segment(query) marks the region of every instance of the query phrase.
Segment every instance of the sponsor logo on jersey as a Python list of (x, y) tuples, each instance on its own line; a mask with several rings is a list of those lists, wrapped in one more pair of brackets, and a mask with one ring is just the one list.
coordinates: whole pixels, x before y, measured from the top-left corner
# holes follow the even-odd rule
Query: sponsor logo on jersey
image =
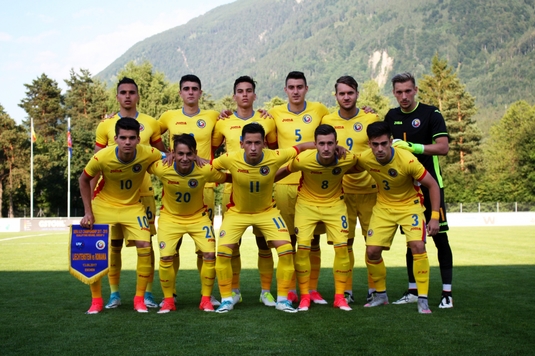
[(421, 231), (421, 227), (413, 227), (409, 230), (412, 231)]
[(394, 125), (401, 125), (404, 123), (401, 121), (394, 121)]
[(315, 174), (320, 175), (323, 173), (320, 171), (310, 171), (311, 174)]
[(205, 128), (206, 126), (206, 122), (204, 120), (200, 119), (199, 119), (196, 124), (197, 124), (197, 127), (201, 128)]
[(132, 171), (135, 173), (139, 173), (142, 169), (142, 165), (140, 164), (136, 164), (132, 167)]
[(174, 124), (177, 125), (187, 125), (187, 122), (185, 121), (178, 121)]
[(241, 126), (237, 125), (233, 126), (232, 127), (231, 125), (230, 130), (237, 129), (241, 129)]
[(370, 171), (375, 172), (381, 172), (380, 169), (377, 169), (371, 168)]
[(239, 169), (238, 168), (237, 173), (247, 173), (248, 175), (249, 171), (246, 169)]
[(226, 234), (225, 230), (222, 230), (219, 235), (221, 239), (222, 238), (226, 235)]
[(308, 124), (312, 122), (312, 118), (311, 116), (307, 114), (308, 115), (304, 115), (302, 119), (302, 121), (306, 124)]
[(416, 128), (420, 127), (421, 123), (420, 119), (417, 118), (413, 120), (412, 123), (411, 123), (414, 128)]
[(285, 118), (287, 119), (282, 119), (282, 122), (293, 122), (293, 119), (291, 118)]
[(159, 247), (161, 251), (162, 250), (166, 247), (166, 243), (163, 241), (159, 243)]
[(260, 169), (260, 174), (264, 176), (268, 175), (270, 172), (270, 168), (267, 166), (262, 166)]
[(389, 176), (393, 177), (397, 177), (398, 176), (398, 172), (395, 169), (391, 168), (393, 169), (389, 169), (388, 172)]
[(122, 173), (122, 170), (120, 169), (114, 169), (109, 172), (111, 173)]
[(169, 185), (178, 185), (181, 184), (177, 181), (174, 181), (168, 180), (167, 183)]
[(373, 230), (371, 229), (370, 228), (367, 232), (367, 236), (369, 237), (373, 236)]
[(195, 179), (190, 179), (188, 182), (188, 186), (191, 188), (196, 188), (199, 184), (197, 180)]
[(359, 132), (361, 132), (363, 129), (363, 124), (359, 122), (358, 122), (353, 125), (353, 127), (354, 131)]
[(140, 132), (143, 132), (145, 128), (144, 129), (144, 125), (140, 123)]
[(95, 245), (98, 250), (103, 250), (106, 246), (106, 245), (105, 241), (101, 240), (98, 240)]
[(336, 167), (332, 170), (332, 174), (335, 175), (339, 175), (341, 173), (342, 169), (340, 167)]
[(340, 232), (343, 233), (349, 233), (349, 230), (347, 229), (341, 229)]
[(346, 128), (342, 125), (340, 126), (334, 126), (335, 130), (342, 130)]

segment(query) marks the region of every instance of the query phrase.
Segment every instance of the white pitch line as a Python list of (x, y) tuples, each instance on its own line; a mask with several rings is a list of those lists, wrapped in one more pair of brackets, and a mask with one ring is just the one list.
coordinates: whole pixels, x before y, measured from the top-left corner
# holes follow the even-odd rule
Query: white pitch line
[(27, 235), (15, 237), (10, 238), (0, 239), (0, 243), (1, 242), (12, 240), (26, 238), (31, 237), (44, 236), (55, 235), (50, 233), (49, 234), (45, 234), (31, 235)]

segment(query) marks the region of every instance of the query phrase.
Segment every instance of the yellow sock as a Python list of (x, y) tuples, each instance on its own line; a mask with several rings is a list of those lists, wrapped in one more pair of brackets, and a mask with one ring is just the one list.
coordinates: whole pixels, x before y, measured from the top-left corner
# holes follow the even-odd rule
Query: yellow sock
[(218, 281), (220, 292), (222, 298), (228, 298), (232, 297), (233, 268), (231, 261), (233, 254), (233, 250), (225, 246), (219, 246), (215, 265), (215, 269)]
[(299, 288), (301, 295), (305, 294), (309, 294), (310, 286), (311, 265), (310, 260), (310, 241), (304, 241), (303, 240), (304, 244), (299, 244), (295, 256), (295, 273), (292, 275), (296, 276), (299, 284)]
[(377, 260), (370, 260), (366, 257), (366, 262), (368, 270), (368, 273), (372, 279), (376, 288), (377, 292), (386, 292), (386, 268), (383, 259)]
[(430, 271), (430, 267), (428, 257), (426, 252), (420, 254), (413, 254), (413, 271), (417, 287), (418, 292), (418, 296), (427, 297), (428, 293), (429, 285)]
[[(375, 284), (372, 278), (370, 273), (368, 271), (367, 275), (368, 285), (368, 290), (376, 290)], [(367, 261), (367, 257), (366, 252), (365, 250), (365, 261)]]
[(232, 279), (232, 289), (238, 289), (240, 288), (240, 284), (241, 262), (241, 258), (239, 248), (239, 246), (234, 249), (234, 250), (232, 254), (232, 261), (231, 259), (232, 266), (232, 270), (233, 274)]
[(277, 269), (276, 273), (277, 281), (277, 297), (287, 298), (290, 287), (291, 280), (294, 273), (294, 264), (293, 257), (294, 253), (292, 245), (289, 243), (277, 247), (278, 259)]
[(173, 266), (173, 261), (160, 260), (159, 265), (159, 275), (161, 287), (165, 298), (172, 298), (174, 290), (174, 282), (176, 277)]
[(215, 259), (204, 259), (203, 262), (200, 275), (201, 279), (201, 295), (205, 297), (210, 297), (212, 293), (213, 287), (215, 280)]
[(345, 291), (352, 291), (353, 278), (353, 274), (354, 262), (355, 262), (354, 257), (352, 246), (347, 246), (348, 253), (349, 259), (349, 267), (350, 271), (347, 277), (347, 279), (345, 287)]
[(348, 251), (346, 243), (334, 245), (335, 254), (334, 261), (333, 269), (335, 289), (335, 294), (339, 294), (343, 295), (345, 289), (348, 276), (350, 273), (350, 265)]
[(152, 289), (154, 277), (155, 267), (155, 254), (153, 248), (151, 244), (151, 272), (149, 276), (148, 282), (146, 288), (146, 292), (152, 293)]
[(90, 285), (90, 289), (92, 297), (93, 298), (102, 298), (101, 283), (101, 279), (98, 279), (98, 280), (91, 284)]
[(266, 250), (259, 250), (258, 255), (258, 268), (260, 276), (261, 284), (261, 290), (270, 290), (273, 276), (274, 263), (272, 254), (271, 249)]
[(175, 275), (173, 282), (173, 294), (177, 295), (176, 290), (176, 276), (177, 276), (180, 265), (180, 257), (178, 251), (177, 253), (174, 257), (173, 255), (173, 263), (174, 277)]
[(111, 293), (117, 292), (119, 291), (120, 275), (121, 270), (122, 266), (121, 252), (122, 246), (112, 246), (109, 258), (110, 258), (108, 278), (109, 279), (110, 289)]
[(310, 275), (309, 290), (317, 290), (318, 281), (321, 267), (321, 254), (320, 245), (311, 246), (310, 253)]
[(143, 248), (137, 248), (137, 265), (136, 272), (137, 276), (136, 283), (136, 297), (142, 297), (144, 294), (148, 280), (151, 270), (151, 264), (150, 247), (145, 247)]

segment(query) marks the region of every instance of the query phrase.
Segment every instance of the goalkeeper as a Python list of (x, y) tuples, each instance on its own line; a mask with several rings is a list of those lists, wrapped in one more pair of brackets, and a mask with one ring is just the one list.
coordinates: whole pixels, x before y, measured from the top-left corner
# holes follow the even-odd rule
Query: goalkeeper
[[(389, 125), (395, 140), (394, 147), (403, 148), (413, 153), (438, 183), (441, 197), (439, 223), (439, 232), (432, 237), (437, 249), (438, 258), (443, 286), (439, 308), (453, 308), (452, 293), (452, 276), (453, 258), (447, 235), (448, 227), (444, 198), (443, 181), (437, 155), (446, 155), (449, 149), (448, 134), (444, 119), (438, 108), (418, 102), (415, 98), (419, 90), (411, 73), (403, 73), (392, 77), (393, 93), (400, 107), (390, 110), (384, 119)], [(399, 304), (416, 303), (418, 299), (415, 280), (412, 269), (413, 263), (413, 255), (408, 247), (406, 257), (407, 270), (409, 278), (409, 289), (400, 299), (392, 304)], [(431, 216), (429, 192), (426, 187), (421, 187), (424, 195), (425, 216), (428, 223)]]

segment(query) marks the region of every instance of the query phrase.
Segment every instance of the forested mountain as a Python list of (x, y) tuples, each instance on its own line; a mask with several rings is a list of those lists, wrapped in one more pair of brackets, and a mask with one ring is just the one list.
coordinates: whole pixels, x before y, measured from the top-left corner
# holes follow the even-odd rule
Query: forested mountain
[(522, 99), (535, 103), (534, 83), (535, 79), (535, 0), (418, 0), (406, 1), (384, 0), (238, 0), (233, 3), (219, 7), (185, 24), (149, 38), (135, 45), (97, 76), (108, 81), (129, 61), (150, 61), (156, 70), (163, 71), (171, 81), (178, 81), (183, 74), (194, 73), (202, 79), (204, 90), (216, 98), (231, 94), (233, 79), (245, 74), (253, 76), (258, 82), (257, 92), (261, 103), (275, 96), (283, 96), (284, 77), (290, 70), (303, 70), (310, 83), (309, 98), (322, 101), (330, 106), (335, 104), (332, 96), (334, 80), (344, 74), (354, 75), (360, 83), (373, 78), (386, 87), (385, 92), (390, 90), (388, 79), (396, 72), (411, 71), (419, 78), (429, 70), (431, 59), (436, 52), (458, 69), (458, 75), (475, 97), (481, 115), (499, 118), (511, 102)]

